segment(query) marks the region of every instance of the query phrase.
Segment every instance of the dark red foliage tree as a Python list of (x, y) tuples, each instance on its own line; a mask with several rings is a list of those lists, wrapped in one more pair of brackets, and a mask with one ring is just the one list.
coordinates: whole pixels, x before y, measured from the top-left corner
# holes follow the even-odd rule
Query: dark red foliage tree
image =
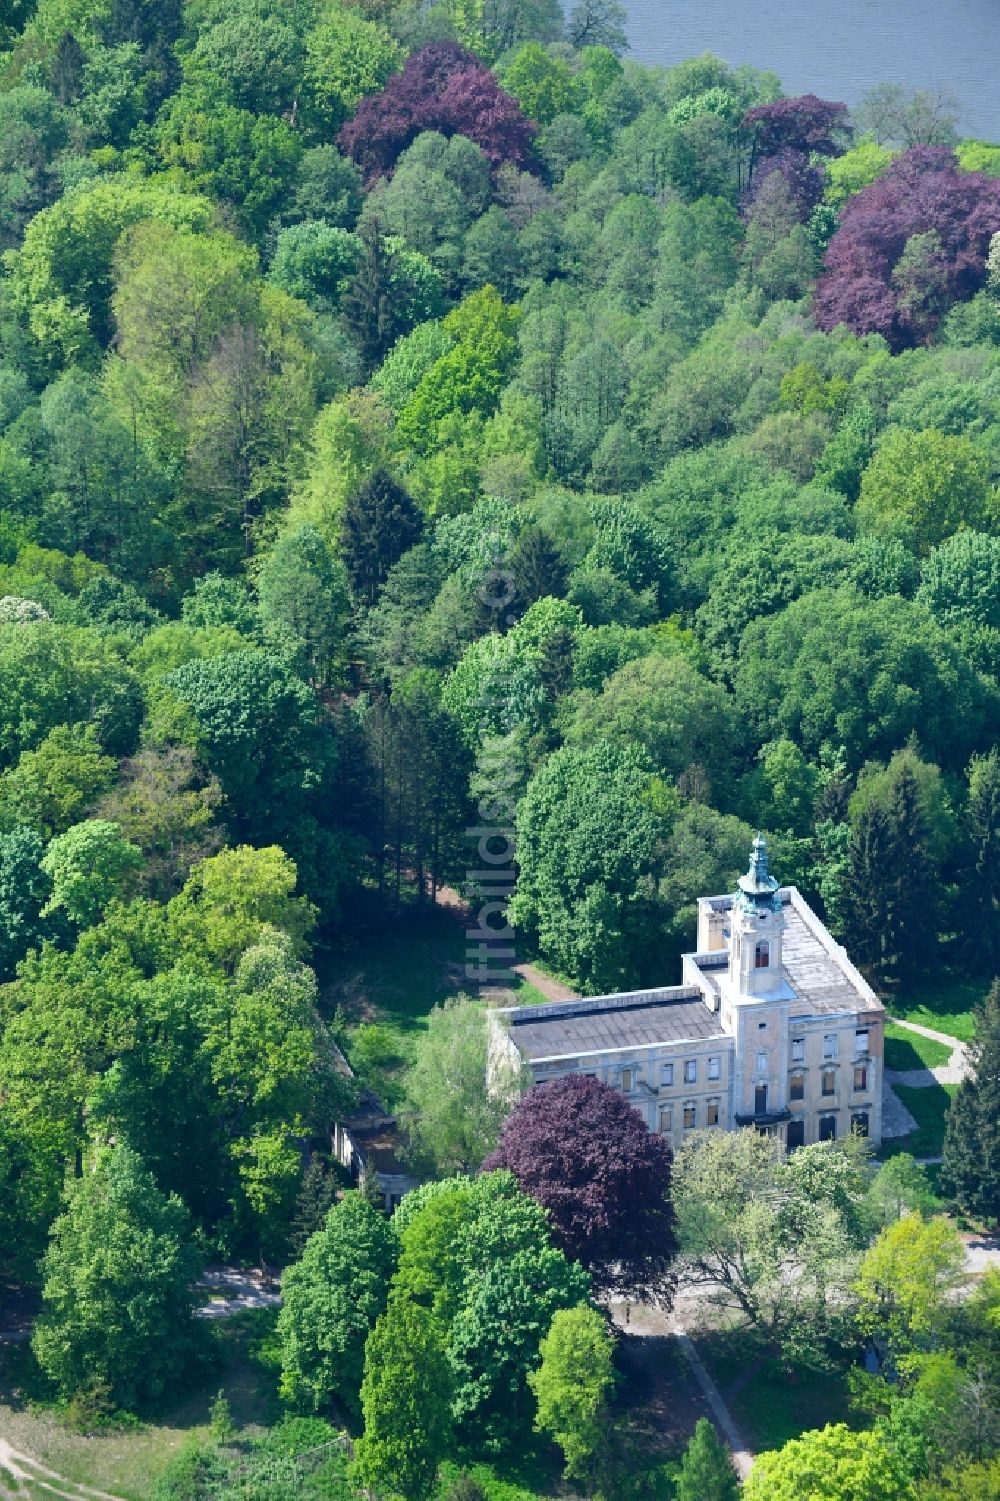
[(522, 1188), (549, 1212), (554, 1240), (567, 1255), (591, 1271), (597, 1291), (620, 1293), (645, 1300), (667, 1300), (671, 1289), (669, 1267), (676, 1248), (670, 1190), (672, 1154), (667, 1140), (648, 1131), (642, 1119), (619, 1093), (592, 1077), (572, 1076), (535, 1087), (526, 1093), (503, 1126), (498, 1144), (483, 1166), (484, 1171), (506, 1167), (515, 1174)]
[(881, 332), (895, 351), (929, 340), (948, 307), (974, 295), (986, 282), (985, 264), (992, 235), (1000, 229), (1000, 179), (958, 170), (953, 151), (944, 147), (916, 147), (898, 156), (884, 176), (848, 201), (825, 255), (825, 269), (814, 292), (814, 314), (819, 327), (828, 331), (842, 323), (857, 333)]
[(811, 165), (809, 155), (805, 152), (791, 147), (783, 147), (778, 151), (758, 161), (751, 185), (743, 200), (744, 211), (748, 212), (759, 194), (764, 183), (773, 172), (781, 172), (784, 178), (800, 220), (806, 220), (822, 197), (825, 180), (820, 169)]
[(360, 166), (368, 183), (390, 173), (398, 158), (422, 131), (435, 130), (448, 137), (460, 133), (477, 143), (495, 168), (508, 162), (523, 170), (533, 166), (531, 147), (535, 126), (523, 115), (516, 101), (502, 89), (493, 74), (472, 54), (454, 42), (444, 41), (428, 45), (410, 56), (401, 72), (393, 75), (382, 92), (364, 99), (353, 118), (342, 127), (338, 139), (343, 150)]
[(849, 138), (847, 108), (843, 103), (823, 100), (811, 94), (752, 107), (743, 118), (741, 130), (752, 138), (754, 159), (771, 156), (784, 149), (827, 155), (838, 155)]

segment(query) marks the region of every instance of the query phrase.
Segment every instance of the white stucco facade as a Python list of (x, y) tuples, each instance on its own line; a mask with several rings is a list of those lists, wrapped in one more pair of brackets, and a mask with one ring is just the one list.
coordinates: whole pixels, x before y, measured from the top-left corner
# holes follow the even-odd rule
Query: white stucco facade
[(841, 1139), (854, 1130), (880, 1141), (884, 1022), (882, 1003), (795, 887), (782, 887), (768, 874), (766, 846), (757, 839), (748, 872), (735, 894), (703, 898), (699, 903), (697, 951), (683, 956), (681, 986), (493, 1012), (494, 1053), (516, 1051), (538, 1083), (573, 1073), (592, 1074), (622, 1092), (652, 1130), (668, 1136), (676, 1149), (690, 1130), (750, 1126), (781, 1139), (789, 1149), (818, 1140)]

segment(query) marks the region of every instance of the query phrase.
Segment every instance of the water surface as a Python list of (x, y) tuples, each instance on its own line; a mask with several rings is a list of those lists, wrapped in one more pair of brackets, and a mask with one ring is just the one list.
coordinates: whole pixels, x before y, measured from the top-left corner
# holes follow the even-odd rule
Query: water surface
[(949, 88), (960, 104), (959, 130), (964, 135), (1000, 141), (1000, 0), (640, 0), (638, 0), (622, 0), (628, 13), (632, 53), (641, 61), (669, 65), (709, 50), (733, 64), (744, 62), (777, 71), (788, 94), (809, 92), (855, 105), (867, 88), (881, 82), (895, 82), (909, 89)]

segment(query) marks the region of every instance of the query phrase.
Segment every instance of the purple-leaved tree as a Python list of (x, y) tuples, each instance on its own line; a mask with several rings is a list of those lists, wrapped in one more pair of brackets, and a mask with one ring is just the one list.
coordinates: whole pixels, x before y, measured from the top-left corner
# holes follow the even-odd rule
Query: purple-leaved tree
[(912, 148), (896, 158), (883, 176), (849, 200), (825, 255), (825, 269), (814, 291), (814, 314), (819, 327), (827, 331), (842, 323), (858, 334), (879, 332), (896, 351), (929, 340), (945, 312), (956, 302), (969, 299), (985, 285), (987, 256), (992, 235), (1000, 229), (1000, 178), (959, 170), (954, 153), (946, 147)]
[(570, 1259), (579, 1261), (591, 1273), (596, 1291), (668, 1303), (672, 1289), (670, 1266), (676, 1247), (670, 1190), (672, 1153), (667, 1140), (648, 1131), (643, 1120), (618, 1092), (590, 1076), (571, 1076), (532, 1088), (522, 1098), (503, 1126), (497, 1147), (482, 1166), (484, 1171), (509, 1168), (525, 1191), (549, 1212), (554, 1240)]
[(364, 98), (353, 118), (342, 127), (338, 139), (343, 150), (359, 165), (369, 183), (391, 172), (399, 156), (422, 132), (433, 130), (447, 137), (461, 133), (478, 144), (495, 169), (507, 162), (522, 170), (534, 166), (531, 148), (535, 128), (489, 70), (474, 55), (452, 41), (442, 41), (426, 46), (410, 56), (401, 72), (392, 75), (381, 93)]

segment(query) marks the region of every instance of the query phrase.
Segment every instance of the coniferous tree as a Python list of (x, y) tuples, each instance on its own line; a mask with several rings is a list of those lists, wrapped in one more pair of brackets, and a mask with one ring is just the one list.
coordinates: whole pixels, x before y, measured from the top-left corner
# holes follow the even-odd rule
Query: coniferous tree
[(849, 950), (862, 968), (878, 980), (886, 980), (895, 971), (895, 957), (889, 918), (894, 905), (894, 886), (892, 866), (894, 840), (890, 821), (879, 806), (871, 805), (864, 809), (851, 832), (849, 851), (849, 878), (844, 903)]
[(994, 747), (988, 755), (973, 760), (969, 773), (969, 796), (966, 814), (966, 824), (971, 846), (971, 857), (964, 884), (961, 908), (966, 917), (967, 946), (971, 963), (990, 974), (1000, 970), (1000, 751)]
[(929, 846), (927, 821), (920, 805), (917, 782), (911, 768), (903, 765), (893, 790), (890, 811), (893, 840), (891, 879), (893, 895), (888, 916), (897, 977), (906, 981), (923, 973), (935, 954), (938, 939), (939, 877)]
[(738, 1480), (727, 1449), (718, 1436), (711, 1422), (701, 1417), (683, 1455), (676, 1491), (677, 1501), (736, 1501), (739, 1491)]
[(348, 502), (342, 526), (342, 551), (355, 597), (369, 605), (374, 604), (391, 568), (405, 552), (419, 540), (422, 528), (422, 515), (412, 497), (383, 469), (378, 469), (365, 481)]
[(983, 1004), (977, 1009), (975, 1039), (968, 1049), (972, 1072), (961, 1083), (948, 1113), (944, 1147), (942, 1183), (964, 1211), (991, 1221), (1000, 1220), (1000, 983), (998, 979)]
[(317, 1153), (312, 1153), (301, 1181), (289, 1235), (289, 1244), (295, 1256), (300, 1258), (309, 1238), (322, 1227), (330, 1210), (336, 1201), (337, 1189), (336, 1181), (332, 1172)]
[(531, 527), (522, 532), (503, 562), (504, 571), (509, 573), (516, 592), (510, 606), (510, 615), (519, 618), (536, 600), (547, 597), (563, 597), (566, 588), (567, 572), (563, 559), (548, 533), (538, 527)]

